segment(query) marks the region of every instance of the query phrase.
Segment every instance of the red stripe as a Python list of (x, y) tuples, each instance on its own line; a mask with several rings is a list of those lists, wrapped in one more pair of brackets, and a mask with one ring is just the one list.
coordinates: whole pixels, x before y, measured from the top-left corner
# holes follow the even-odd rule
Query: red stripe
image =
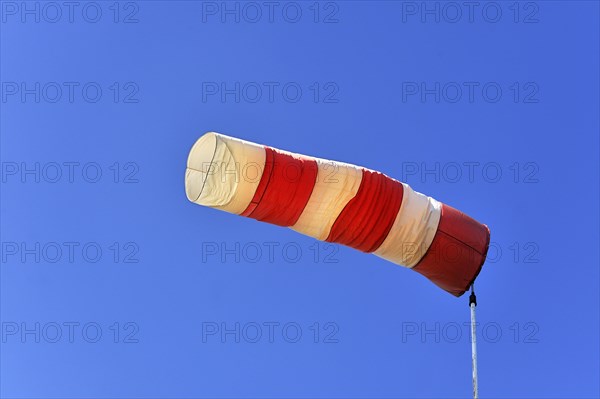
[(326, 241), (343, 244), (365, 252), (373, 252), (382, 244), (391, 229), (401, 205), (403, 194), (403, 187), (401, 183), (379, 172), (363, 169), (361, 184), (355, 197), (351, 199), (337, 218), (331, 229)]
[(302, 157), (288, 153), (281, 152), (275, 148), (265, 147), (266, 155), (265, 168), (253, 199), (246, 209), (241, 215), (250, 217), (261, 221), (283, 226), (290, 226), (295, 224), (302, 213), (310, 197), (316, 181), (318, 169), (316, 160)]
[(424, 256), (413, 269), (426, 277), (441, 288), (456, 296), (460, 296), (468, 289), (479, 273), (485, 260), (489, 244), (490, 235), (489, 228), (450, 206), (442, 204), (441, 216), (438, 229), (430, 246)]
[(249, 217), (256, 208), (260, 202), (264, 194), (270, 180), (273, 168), (273, 163), (274, 153), (272, 149), (268, 147), (265, 147), (265, 166), (259, 184), (255, 193), (250, 203), (246, 209), (239, 215)]

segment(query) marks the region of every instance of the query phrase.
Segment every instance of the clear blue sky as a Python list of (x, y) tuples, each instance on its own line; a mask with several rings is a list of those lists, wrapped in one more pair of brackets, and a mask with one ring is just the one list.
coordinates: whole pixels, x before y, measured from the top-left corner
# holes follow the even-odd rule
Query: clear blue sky
[(482, 2), (477, 4), (422, 2), (236, 3), (177, 1), (46, 3), (1, 1), (1, 122), (1, 289), (0, 396), (18, 398), (203, 398), (319, 397), (443, 398), (471, 396), (471, 372), (467, 298), (454, 298), (418, 274), (348, 248), (327, 246), (288, 230), (191, 204), (185, 197), (183, 180), (188, 149), (201, 134), (212, 130), (288, 150), (363, 165), (387, 173), (491, 226), (491, 254), (477, 281), (481, 398), (591, 398), (599, 396), (599, 11), (598, 2)]

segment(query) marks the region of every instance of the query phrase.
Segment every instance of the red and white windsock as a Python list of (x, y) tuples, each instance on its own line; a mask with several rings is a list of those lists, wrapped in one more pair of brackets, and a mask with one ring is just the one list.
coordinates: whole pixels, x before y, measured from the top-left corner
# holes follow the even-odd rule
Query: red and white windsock
[(210, 132), (199, 138), (189, 153), (185, 181), (187, 198), (192, 202), (289, 228), (320, 240), (346, 245), (364, 252), (372, 253), (389, 261), (419, 272), (440, 287), (456, 296), (462, 295), (477, 276), (485, 260), (490, 238), (489, 228), (453, 208), (415, 191), (405, 184), (376, 171), (345, 163), (291, 153), (216, 133)]

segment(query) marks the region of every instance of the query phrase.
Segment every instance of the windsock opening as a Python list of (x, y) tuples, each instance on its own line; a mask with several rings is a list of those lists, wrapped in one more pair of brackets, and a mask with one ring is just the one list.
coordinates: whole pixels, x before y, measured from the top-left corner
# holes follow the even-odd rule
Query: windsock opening
[(265, 165), (265, 153), (264, 146), (212, 132), (208, 132), (198, 139), (190, 151), (188, 158), (185, 180), (186, 194), (189, 200), (198, 204), (215, 208), (235, 214), (240, 214), (246, 209), (252, 198), (260, 181)]
[(193, 146), (189, 153), (185, 178), (185, 185), (187, 198), (193, 202), (197, 202), (203, 192), (206, 182), (215, 154), (217, 146), (217, 139), (215, 134), (207, 133), (199, 138)]

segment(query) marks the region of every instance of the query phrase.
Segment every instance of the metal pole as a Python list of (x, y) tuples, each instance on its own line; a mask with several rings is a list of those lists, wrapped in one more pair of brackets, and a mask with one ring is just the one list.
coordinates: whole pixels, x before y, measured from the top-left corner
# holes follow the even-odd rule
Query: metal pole
[(478, 399), (478, 386), (477, 363), (476, 333), (476, 327), (475, 308), (477, 304), (475, 295), (474, 290), (474, 285), (471, 285), (471, 293), (469, 298), (469, 302), (471, 319), (471, 338), (472, 360), (472, 369), (473, 391), (473, 398)]

